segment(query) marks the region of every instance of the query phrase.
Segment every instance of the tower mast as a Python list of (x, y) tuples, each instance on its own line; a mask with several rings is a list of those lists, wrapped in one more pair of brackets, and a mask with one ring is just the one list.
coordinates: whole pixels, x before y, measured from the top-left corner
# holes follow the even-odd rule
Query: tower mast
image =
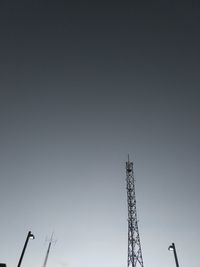
[(129, 157), (128, 155), (128, 160), (126, 163), (126, 173), (127, 193), (128, 213), (128, 259), (127, 266), (130, 267), (144, 267), (143, 262), (142, 253), (139, 234), (137, 215), (136, 206), (135, 182), (133, 167), (133, 162), (129, 162)]

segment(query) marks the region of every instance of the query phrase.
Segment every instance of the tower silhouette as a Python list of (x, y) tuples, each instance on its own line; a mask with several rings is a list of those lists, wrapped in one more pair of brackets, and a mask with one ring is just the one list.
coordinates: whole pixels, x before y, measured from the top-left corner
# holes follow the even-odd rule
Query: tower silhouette
[(128, 261), (127, 263), (128, 267), (144, 267), (143, 262), (141, 246), (139, 233), (137, 216), (136, 205), (135, 183), (135, 181), (133, 167), (133, 162), (128, 161), (130, 160), (128, 155), (128, 160), (126, 163), (126, 173), (127, 193), (128, 213)]

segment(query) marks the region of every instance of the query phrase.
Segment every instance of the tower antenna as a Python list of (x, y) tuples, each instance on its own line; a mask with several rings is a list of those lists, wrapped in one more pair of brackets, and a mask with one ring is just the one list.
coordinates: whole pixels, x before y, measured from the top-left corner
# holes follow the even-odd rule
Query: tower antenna
[(144, 267), (143, 262), (141, 246), (139, 233), (137, 216), (136, 205), (135, 183), (135, 181), (133, 167), (133, 162), (130, 162), (129, 158), (129, 154), (128, 156), (128, 160), (126, 163), (126, 173), (127, 193), (128, 213), (128, 257), (127, 266), (130, 267)]

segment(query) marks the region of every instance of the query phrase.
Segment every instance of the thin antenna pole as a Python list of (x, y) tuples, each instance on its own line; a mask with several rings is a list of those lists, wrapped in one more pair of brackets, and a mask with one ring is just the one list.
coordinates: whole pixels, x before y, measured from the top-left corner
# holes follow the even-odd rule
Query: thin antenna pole
[(52, 233), (51, 238), (50, 238), (47, 250), (45, 258), (43, 265), (43, 267), (46, 267), (47, 263), (47, 262), (49, 255), (50, 250), (53, 239), (53, 234), (55, 233)]

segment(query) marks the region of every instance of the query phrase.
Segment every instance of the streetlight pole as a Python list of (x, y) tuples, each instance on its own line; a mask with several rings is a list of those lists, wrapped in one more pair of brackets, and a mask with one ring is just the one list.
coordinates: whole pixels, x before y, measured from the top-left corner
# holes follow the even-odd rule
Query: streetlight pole
[(176, 265), (176, 267), (179, 267), (179, 264), (177, 255), (175, 245), (173, 242), (172, 245), (169, 246), (168, 250), (173, 251)]
[(27, 246), (29, 239), (35, 239), (34, 235), (30, 232), (32, 231), (29, 231), (27, 236), (26, 239), (22, 252), (17, 266), (18, 267), (22, 266), (21, 265), (22, 260)]

